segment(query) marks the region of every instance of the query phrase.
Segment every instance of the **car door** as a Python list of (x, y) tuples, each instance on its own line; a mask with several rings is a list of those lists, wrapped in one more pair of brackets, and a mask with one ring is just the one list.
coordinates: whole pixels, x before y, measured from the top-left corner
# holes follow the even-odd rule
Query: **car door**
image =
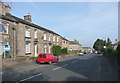
[(39, 60), (40, 62), (44, 62), (43, 55), (44, 54), (40, 54), (39, 56)]

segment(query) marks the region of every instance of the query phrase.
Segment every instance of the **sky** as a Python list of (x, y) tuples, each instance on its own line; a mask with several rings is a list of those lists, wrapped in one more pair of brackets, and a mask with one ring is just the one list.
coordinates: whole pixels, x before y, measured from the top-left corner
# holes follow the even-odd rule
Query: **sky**
[(94, 42), (99, 38), (102, 39), (106, 39), (109, 37), (114, 44), (116, 38), (117, 39), (118, 37), (118, 3), (116, 2), (12, 2), (12, 4), (8, 2), (12, 9), (10, 13), (21, 18), (26, 14), (29, 13), (32, 15), (32, 22), (36, 24), (46, 28), (54, 31), (69, 40), (74, 40), (74, 39), (78, 40), (83, 47), (92, 47)]

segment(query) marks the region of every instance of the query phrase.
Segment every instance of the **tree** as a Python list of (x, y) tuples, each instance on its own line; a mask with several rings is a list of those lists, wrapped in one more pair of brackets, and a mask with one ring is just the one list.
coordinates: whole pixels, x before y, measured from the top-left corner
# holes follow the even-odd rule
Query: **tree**
[(110, 46), (112, 42), (111, 42), (110, 38), (107, 38), (107, 43), (106, 41), (107, 44), (105, 45)]
[(94, 44), (93, 47), (93, 48), (99, 52), (100, 53), (101, 53), (104, 47), (105, 43), (105, 41), (101, 39), (97, 39)]

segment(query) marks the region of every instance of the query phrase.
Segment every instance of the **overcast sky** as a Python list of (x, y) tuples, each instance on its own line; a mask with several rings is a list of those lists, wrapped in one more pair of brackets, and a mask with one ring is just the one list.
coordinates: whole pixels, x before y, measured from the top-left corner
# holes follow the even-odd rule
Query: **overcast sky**
[(88, 46), (92, 47), (93, 44), (97, 38), (100, 38), (105, 39), (109, 37), (114, 43), (114, 41), (117, 37), (118, 39), (118, 3), (116, 2), (70, 2), (44, 2), (46, 3), (40, 2), (12, 2), (12, 5), (9, 3), (12, 8), (11, 12), (10, 13), (21, 18), (26, 14), (29, 13), (32, 15), (32, 22), (39, 25), (51, 30), (52, 30), (66, 38), (70, 40), (77, 39), (82, 45), (83, 46)]

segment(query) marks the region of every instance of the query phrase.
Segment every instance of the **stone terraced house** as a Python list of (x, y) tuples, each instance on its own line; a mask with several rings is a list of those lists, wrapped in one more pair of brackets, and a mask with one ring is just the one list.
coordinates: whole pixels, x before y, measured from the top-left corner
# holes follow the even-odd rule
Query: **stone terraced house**
[[(11, 57), (22, 56), (36, 56), (40, 53), (52, 53), (51, 50), (52, 46), (55, 45), (59, 45), (63, 48), (69, 47), (68, 46), (69, 44), (67, 39), (64, 38), (60, 35), (52, 31), (40, 26), (33, 23), (32, 22), (31, 15), (29, 14), (25, 15), (23, 20), (20, 18), (10, 14), (9, 11), (12, 9), (8, 6), (7, 6), (2, 2), (0, 2), (0, 6), (2, 10), (0, 10), (0, 17), (1, 15), (0, 22), (0, 51), (0, 55), (3, 55), (4, 50), (5, 47), (9, 47), (9, 49), (6, 49), (10, 51)], [(5, 58), (4, 55), (3, 57)]]

